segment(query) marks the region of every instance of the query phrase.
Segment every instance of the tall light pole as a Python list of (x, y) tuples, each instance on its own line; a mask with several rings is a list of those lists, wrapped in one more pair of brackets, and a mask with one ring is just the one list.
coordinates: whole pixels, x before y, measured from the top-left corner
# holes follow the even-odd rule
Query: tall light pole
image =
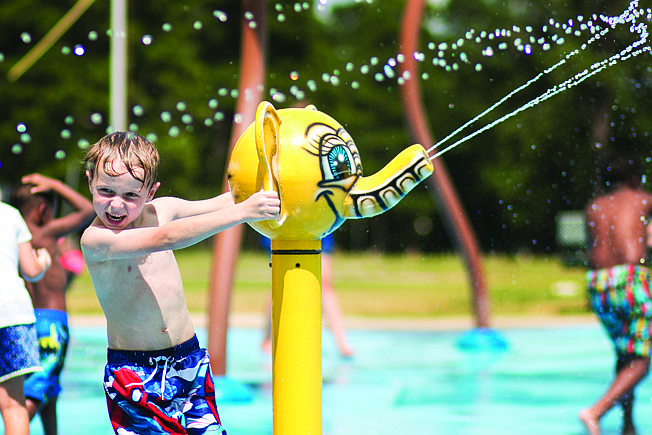
[(127, 0), (112, 0), (111, 5), (111, 65), (110, 69), (111, 73), (110, 96), (111, 101), (110, 108), (110, 126), (113, 131), (123, 131), (127, 129)]

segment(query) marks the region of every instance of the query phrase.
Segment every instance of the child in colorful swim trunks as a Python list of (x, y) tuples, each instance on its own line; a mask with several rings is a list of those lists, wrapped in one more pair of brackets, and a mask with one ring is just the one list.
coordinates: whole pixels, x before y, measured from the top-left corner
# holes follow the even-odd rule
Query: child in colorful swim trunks
[(281, 208), (277, 193), (260, 191), (241, 203), (235, 204), (230, 192), (199, 202), (170, 197), (153, 198), (161, 183), (156, 181), (159, 162), (158, 151), (150, 141), (132, 132), (115, 132), (104, 137), (91, 147), (85, 156), (84, 165), (97, 217), (82, 235), (81, 246), (96, 293), (107, 320), (108, 336), (108, 361), (105, 369), (104, 384), (112, 426), (116, 433), (179, 434), (225, 434), (215, 403), (215, 395), (207, 351), (199, 346), (185, 300), (180, 273), (172, 251), (187, 247), (240, 223), (277, 218)]
[(619, 156), (610, 161), (603, 174), (608, 192), (591, 201), (585, 211), (590, 241), (588, 262), (590, 269), (586, 276), (588, 292), (592, 307), (612, 341), (617, 358), (615, 378), (605, 394), (592, 406), (581, 411), (579, 416), (591, 435), (600, 434), (599, 422), (602, 416), (616, 404), (620, 403), (623, 408), (623, 424), (622, 433), (628, 435), (636, 433), (633, 418), (634, 389), (646, 375), (649, 369), (651, 355), (652, 311), (652, 298), (650, 292), (650, 278), (646, 256), (646, 218), (652, 209), (652, 195), (642, 189), (642, 169), (637, 161), (631, 157)]
[(35, 281), (41, 279), (52, 259), (44, 248), (34, 252), (31, 242), (31, 235), (28, 228), (18, 210), (0, 201), (0, 275), (2, 279), (0, 286), (0, 411), (4, 424), (6, 435), (23, 435), (29, 433), (29, 421), (24, 392), (24, 375), (41, 370), (37, 345), (34, 313), (31, 302), (23, 281), (17, 273), (19, 269), (26, 280)]
[[(33, 237), (32, 243), (35, 248), (46, 248), (54, 261), (40, 282), (26, 285), (31, 297), (36, 317), (36, 327), (42, 371), (28, 376), (25, 382), (25, 393), (30, 420), (40, 413), (45, 435), (56, 435), (58, 426), (56, 409), (58, 396), (61, 390), (59, 379), (63, 368), (69, 340), (68, 319), (65, 296), (69, 281), (59, 249), (59, 239), (87, 225), (94, 214), (92, 203), (75, 190), (58, 180), (39, 174), (31, 174), (22, 178), (22, 183), (13, 189), (10, 196), (10, 203), (20, 211)], [(63, 199), (72, 209), (70, 213), (57, 217), (58, 199)]]

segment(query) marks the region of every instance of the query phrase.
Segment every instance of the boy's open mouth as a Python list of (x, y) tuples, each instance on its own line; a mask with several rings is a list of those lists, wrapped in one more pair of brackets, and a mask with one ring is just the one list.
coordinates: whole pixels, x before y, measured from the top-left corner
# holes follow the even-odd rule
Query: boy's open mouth
[(108, 213), (106, 213), (107, 219), (110, 223), (118, 224), (124, 220), (125, 216), (121, 215), (115, 215)]

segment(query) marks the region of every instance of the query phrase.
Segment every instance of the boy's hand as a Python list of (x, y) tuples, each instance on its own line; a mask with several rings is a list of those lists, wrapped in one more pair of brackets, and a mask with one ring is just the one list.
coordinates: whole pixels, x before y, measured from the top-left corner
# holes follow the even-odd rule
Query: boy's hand
[(33, 194), (41, 192), (45, 192), (51, 190), (55, 190), (56, 185), (59, 181), (45, 176), (40, 174), (32, 174), (24, 176), (21, 180), (23, 184), (33, 184), (36, 186), (31, 189), (31, 193)]
[(261, 190), (250, 197), (241, 203), (245, 208), (245, 220), (251, 222), (262, 220), (277, 219), (280, 213), (280, 201), (277, 192), (273, 191), (267, 191)]
[(38, 262), (41, 266), (43, 270), (44, 271), (45, 271), (50, 267), (52, 259), (48, 251), (44, 248), (40, 248), (40, 249), (34, 251), (34, 254)]

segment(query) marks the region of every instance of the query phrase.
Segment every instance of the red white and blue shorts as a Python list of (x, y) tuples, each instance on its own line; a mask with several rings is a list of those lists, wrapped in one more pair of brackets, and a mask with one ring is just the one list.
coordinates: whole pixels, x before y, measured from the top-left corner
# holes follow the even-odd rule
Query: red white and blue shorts
[(207, 350), (200, 348), (196, 336), (186, 342), (172, 348), (155, 351), (126, 351), (109, 349), (105, 370), (104, 383), (110, 419), (115, 433), (120, 435), (141, 434), (187, 434), (191, 435), (210, 434), (226, 435), (226, 430), (222, 427), (216, 405), (214, 387)]
[(586, 275), (586, 279), (590, 301), (593, 310), (599, 318), (614, 345), (616, 352), (621, 355), (632, 355), (649, 358), (652, 354), (652, 298), (650, 292), (650, 280), (649, 271), (646, 267), (634, 265), (619, 265), (614, 267), (588, 271)]

